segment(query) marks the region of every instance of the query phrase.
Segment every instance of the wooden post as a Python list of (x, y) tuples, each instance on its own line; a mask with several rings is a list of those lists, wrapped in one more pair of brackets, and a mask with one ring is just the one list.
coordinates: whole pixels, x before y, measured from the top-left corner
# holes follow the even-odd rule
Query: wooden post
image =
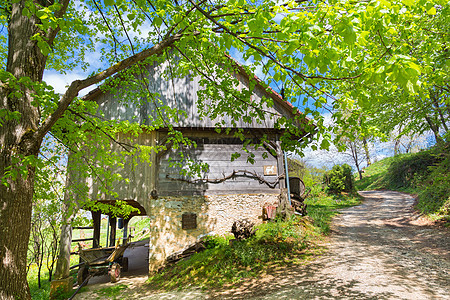
[(149, 189), (151, 193), (156, 190), (157, 176), (158, 178), (157, 168), (157, 164), (158, 164), (157, 160), (157, 156), (155, 150), (159, 137), (159, 133), (153, 130), (150, 134), (150, 139), (151, 145), (153, 148), (150, 153), (151, 164), (150, 169), (150, 174)]
[(109, 247), (111, 247), (115, 246), (116, 234), (116, 228), (117, 218), (115, 217), (111, 217), (109, 218), (110, 226), (110, 236)]
[(294, 210), (290, 204), (289, 205), (287, 194), (287, 189), (283, 188), (285, 189), (282, 189), (280, 194), (279, 197), (279, 203), (276, 211), (276, 215), (282, 219), (284, 220), (288, 219), (294, 214)]
[(91, 215), (92, 215), (94, 231), (93, 234), (93, 248), (98, 248), (100, 243), (100, 234), (101, 216), (101, 212), (99, 211), (93, 212), (95, 211), (91, 211)]
[(276, 144), (277, 164), (278, 175), (284, 175), (284, 178), (279, 181), (281, 190), (285, 188), (286, 188), (285, 177), (286, 179), (285, 172), (285, 167), (283, 153), (281, 146), (281, 142), (277, 140)]
[(128, 234), (128, 224), (130, 219), (126, 218), (128, 219), (124, 219), (123, 234), (123, 245), (125, 245), (128, 241), (127, 242)]

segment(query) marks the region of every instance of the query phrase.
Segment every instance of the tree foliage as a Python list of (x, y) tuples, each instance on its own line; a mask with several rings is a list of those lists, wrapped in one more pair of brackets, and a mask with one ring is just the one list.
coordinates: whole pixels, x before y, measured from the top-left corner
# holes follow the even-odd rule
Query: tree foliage
[(342, 165), (336, 165), (329, 171), (323, 176), (323, 181), (326, 186), (326, 190), (330, 193), (352, 192), (355, 188), (354, 184), (354, 180), (351, 167), (347, 163)]
[[(237, 120), (265, 122), (264, 108), (275, 105), (270, 98), (256, 104), (249, 96), (258, 81), (252, 79), (247, 88), (240, 91), (233, 88), (238, 82), (229, 75), (239, 67), (225, 55), (230, 52), (239, 52), (252, 64), (240, 66), (249, 74), (259, 70), (268, 85), (284, 85), (286, 100), (303, 109), (305, 114), (314, 118), (316, 126), (299, 116), (307, 131), (315, 135), (315, 147), (327, 148), (332, 141), (328, 129), (323, 123), (322, 109), (329, 109), (337, 121), (343, 119), (339, 112), (355, 105), (367, 112), (388, 111), (401, 106), (421, 114), (432, 106), (434, 112), (423, 117), (434, 121), (448, 118), (448, 2), (443, 0), (361, 1), (338, 0), (324, 1), (255, 1), (233, 0), (206, 1), (132, 0), (54, 0), (7, 0), (0, 3), (0, 146), (0, 221), (5, 225), (8, 217), (14, 220), (0, 229), (0, 278), (0, 298), (28, 297), (25, 278), (26, 245), (17, 240), (17, 236), (29, 236), (32, 198), (36, 175), (52, 157), (39, 156), (44, 137), (50, 134), (75, 159), (83, 163), (76, 165), (78, 176), (102, 180), (102, 193), (111, 193), (109, 187), (117, 180), (125, 180), (106, 166), (124, 163), (129, 156), (148, 157), (149, 153), (163, 150), (166, 145), (142, 147), (135, 144), (134, 137), (142, 131), (166, 128), (170, 131), (167, 142), (179, 146), (192, 143), (173, 127), (173, 122), (185, 116), (186, 112), (162, 105), (158, 94), (151, 89), (151, 83), (144, 79), (144, 66), (170, 60), (165, 76), (168, 82), (177, 77), (200, 76), (203, 87), (198, 104), (202, 117), (229, 116), (235, 125)], [(99, 84), (105, 89), (117, 92), (118, 83), (130, 92), (124, 99), (151, 103), (159, 117), (142, 126), (138, 124), (99, 118), (96, 104), (77, 96), (84, 89)], [(90, 72), (84, 79), (74, 80), (61, 96), (41, 79), (48, 70), (66, 73), (74, 70)], [(298, 150), (307, 143), (293, 139), (299, 132), (296, 121), (282, 117), (276, 120), (276, 128), (286, 128), (282, 141), (286, 150)], [(71, 184), (68, 193), (87, 194), (82, 185)], [(112, 145), (119, 145), (121, 152), (109, 156)], [(199, 172), (203, 166), (192, 165), (192, 172)], [(125, 141), (117, 140), (118, 134), (126, 134)], [(405, 114), (393, 120), (402, 123)], [(236, 131), (236, 136), (244, 139), (242, 132)], [(397, 99), (391, 106), (388, 99)]]
[[(422, 11), (415, 14), (410, 11), (408, 5), (409, 1), (402, 1), (406, 6), (396, 6), (395, 2), (386, 3), (387, 8), (397, 12), (397, 16), (391, 15), (392, 20), (398, 20), (397, 26), (389, 27), (386, 32), (377, 31), (373, 38), (379, 44), (378, 49), (385, 49), (385, 54), (379, 59), (386, 61), (389, 65), (377, 66), (371, 69), (370, 80), (364, 82), (360, 85), (350, 84), (347, 92), (341, 95), (347, 100), (339, 102), (339, 108), (345, 110), (356, 105), (361, 108), (365, 115), (363, 124), (367, 129), (376, 128), (379, 136), (387, 136), (394, 131), (399, 130), (398, 138), (404, 135), (410, 136), (428, 131), (432, 131), (438, 143), (442, 142), (449, 126), (450, 106), (449, 94), (450, 90), (449, 71), (450, 64), (448, 44), (449, 38), (449, 4), (444, 2), (422, 3)], [(405, 59), (403, 64), (396, 63), (399, 58)], [(393, 84), (389, 84), (393, 79), (397, 81)], [(358, 118), (358, 110), (354, 118)]]

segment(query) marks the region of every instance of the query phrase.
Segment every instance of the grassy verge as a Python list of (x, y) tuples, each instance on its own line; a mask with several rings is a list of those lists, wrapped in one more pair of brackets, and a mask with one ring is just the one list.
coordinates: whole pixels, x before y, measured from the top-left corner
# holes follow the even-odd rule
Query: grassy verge
[(203, 252), (195, 254), (190, 258), (160, 272), (149, 278), (150, 286), (155, 289), (169, 290), (193, 285), (205, 288), (222, 286), (224, 284), (235, 284), (246, 278), (259, 276), (281, 266), (304, 263), (324, 251), (317, 243), (323, 236), (329, 233), (331, 220), (333, 216), (339, 213), (338, 209), (360, 204), (360, 197), (356, 195), (349, 195), (329, 196), (317, 189), (307, 202), (309, 217), (294, 216), (289, 221), (281, 221), (269, 222), (258, 226), (258, 231), (254, 237), (246, 240), (229, 242), (232, 237), (210, 237), (207, 243), (207, 249)]

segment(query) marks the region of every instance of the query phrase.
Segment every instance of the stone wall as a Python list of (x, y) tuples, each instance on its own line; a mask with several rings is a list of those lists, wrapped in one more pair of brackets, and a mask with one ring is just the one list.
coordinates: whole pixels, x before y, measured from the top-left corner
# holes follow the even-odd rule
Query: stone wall
[[(231, 226), (235, 220), (246, 218), (257, 224), (262, 223), (262, 214), (263, 206), (278, 204), (278, 194), (239, 194), (234, 195), (187, 196), (181, 197), (163, 197), (151, 200), (150, 204), (146, 208), (151, 220), (150, 230), (149, 253), (149, 271), (152, 272), (157, 270), (162, 264), (167, 256), (173, 253), (183, 249), (205, 235), (226, 235), (231, 234)], [(196, 215), (197, 224), (196, 229), (182, 229), (182, 216), (186, 213), (192, 213)]]

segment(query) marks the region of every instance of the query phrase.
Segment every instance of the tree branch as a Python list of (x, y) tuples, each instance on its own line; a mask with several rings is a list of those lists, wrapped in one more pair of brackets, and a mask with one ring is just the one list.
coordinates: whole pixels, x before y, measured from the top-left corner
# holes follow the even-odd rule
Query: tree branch
[(225, 32), (234, 37), (247, 46), (256, 51), (261, 55), (271, 60), (282, 68), (286, 70), (290, 71), (298, 76), (304, 80), (309, 79), (320, 79), (333, 81), (350, 80), (358, 78), (363, 74), (361, 73), (357, 75), (348, 77), (336, 78), (321, 76), (308, 76), (297, 71), (292, 68), (287, 66), (282, 63), (277, 59), (271, 55), (268, 54), (258, 47), (244, 40), (244, 39), (234, 32), (233, 32), (216, 20), (209, 14), (193, 1), (189, 0), (192, 5), (196, 7), (197, 10), (213, 23), (220, 28), (222, 28)]
[(232, 173), (222, 178), (212, 179), (207, 178), (205, 179), (196, 179), (192, 180), (181, 178), (176, 178), (170, 177), (167, 173), (166, 178), (175, 181), (179, 181), (186, 182), (191, 184), (202, 183), (210, 183), (217, 184), (236, 177), (245, 177), (252, 178), (258, 180), (260, 184), (264, 183), (271, 188), (274, 189), (281, 179), (284, 178), (284, 174), (278, 176), (274, 182), (269, 182), (255, 172), (244, 170), (233, 170)]
[[(45, 36), (50, 45), (52, 45), (54, 40), (56, 36), (60, 30), (61, 29), (60, 26), (55, 27), (57, 28), (51, 28), (46, 32), (46, 36)], [(66, 13), (70, 0), (62, 0), (60, 4), (61, 4), (61, 8), (56, 13), (55, 11), (54, 17), (57, 19), (62, 18), (65, 13)]]

